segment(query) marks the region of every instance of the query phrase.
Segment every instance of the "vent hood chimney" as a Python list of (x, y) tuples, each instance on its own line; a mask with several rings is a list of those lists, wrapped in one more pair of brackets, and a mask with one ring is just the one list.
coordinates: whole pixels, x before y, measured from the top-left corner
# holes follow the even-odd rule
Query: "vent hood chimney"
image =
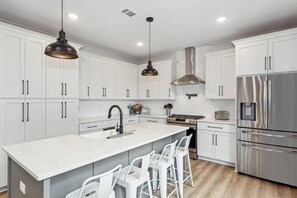
[(185, 75), (172, 82), (171, 84), (178, 85), (192, 85), (203, 84), (206, 82), (203, 80), (195, 75), (196, 67), (196, 51), (195, 47), (189, 47), (185, 49)]

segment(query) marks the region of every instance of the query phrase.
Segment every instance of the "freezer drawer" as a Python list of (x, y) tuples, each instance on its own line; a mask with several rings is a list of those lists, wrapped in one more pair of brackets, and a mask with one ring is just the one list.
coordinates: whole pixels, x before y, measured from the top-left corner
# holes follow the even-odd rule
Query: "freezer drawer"
[(238, 128), (237, 131), (237, 139), (239, 140), (257, 143), (260, 143), (273, 145), (286, 147), (290, 147), (297, 148), (297, 133), (284, 132), (280, 131), (261, 130), (253, 129), (242, 128)]
[(296, 169), (297, 165), (297, 149), (292, 149), (283, 147), (263, 145), (263, 144), (250, 143), (241, 141), (237, 141), (238, 153), (238, 157), (237, 161), (238, 171), (239, 172), (258, 177), (290, 185), (297, 186), (297, 173)]

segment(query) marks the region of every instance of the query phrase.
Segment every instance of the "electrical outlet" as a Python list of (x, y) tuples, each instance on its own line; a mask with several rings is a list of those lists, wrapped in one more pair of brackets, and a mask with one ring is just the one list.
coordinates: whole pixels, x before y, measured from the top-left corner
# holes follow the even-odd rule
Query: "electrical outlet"
[(21, 180), (20, 182), (20, 186), (19, 187), (21, 192), (25, 195), (26, 193), (26, 186)]

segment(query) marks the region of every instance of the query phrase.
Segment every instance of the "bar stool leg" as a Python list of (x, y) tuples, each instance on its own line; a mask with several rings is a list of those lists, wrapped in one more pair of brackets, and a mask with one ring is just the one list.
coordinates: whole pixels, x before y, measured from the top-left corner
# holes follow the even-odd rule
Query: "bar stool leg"
[(189, 154), (187, 156), (188, 161), (188, 165), (190, 176), (192, 186), (194, 189), (194, 184), (192, 175), (192, 171), (191, 166)]
[(176, 156), (177, 168), (177, 173), (178, 183), (180, 195), (181, 198), (183, 198), (183, 157), (182, 155), (178, 155)]
[(147, 181), (147, 182), (149, 193), (150, 198), (153, 198), (152, 189), (151, 183), (149, 178)]
[(155, 192), (157, 189), (157, 182), (158, 170), (153, 168), (152, 170), (152, 174), (153, 186), (153, 191)]
[(175, 188), (176, 190), (177, 198), (180, 198), (179, 191), (178, 187), (177, 182), (176, 174), (174, 165), (171, 166), (173, 171), (171, 172), (173, 172), (173, 176)]
[(128, 185), (126, 192), (126, 197), (129, 198), (136, 198), (137, 196), (137, 188), (133, 188), (129, 186)]
[(160, 186), (160, 190), (161, 198), (167, 198), (167, 170), (166, 168), (164, 169), (159, 169)]

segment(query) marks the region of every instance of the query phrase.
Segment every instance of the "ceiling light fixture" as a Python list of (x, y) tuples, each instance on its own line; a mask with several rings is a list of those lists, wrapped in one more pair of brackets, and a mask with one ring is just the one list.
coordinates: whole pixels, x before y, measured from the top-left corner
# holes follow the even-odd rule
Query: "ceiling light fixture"
[(144, 44), (142, 42), (138, 42), (137, 45), (137, 46), (142, 47)]
[(149, 59), (148, 63), (147, 68), (146, 68), (142, 71), (142, 75), (145, 76), (154, 76), (158, 75), (158, 71), (155, 69), (153, 67), (151, 59), (151, 22), (153, 22), (153, 18), (152, 17), (148, 17), (146, 20), (149, 24)]
[(215, 20), (219, 23), (225, 22), (227, 18), (225, 17), (219, 17)]
[(68, 41), (67, 41), (65, 32), (63, 30), (63, 4), (64, 4), (63, 0), (61, 0), (61, 30), (59, 33), (59, 37), (58, 37), (56, 42), (49, 44), (46, 48), (44, 53), (49, 56), (62, 59), (74, 59), (78, 58), (77, 52), (75, 48), (68, 44)]
[(69, 13), (68, 16), (69, 18), (73, 20), (77, 20), (79, 18), (78, 15), (77, 15), (73, 13)]

